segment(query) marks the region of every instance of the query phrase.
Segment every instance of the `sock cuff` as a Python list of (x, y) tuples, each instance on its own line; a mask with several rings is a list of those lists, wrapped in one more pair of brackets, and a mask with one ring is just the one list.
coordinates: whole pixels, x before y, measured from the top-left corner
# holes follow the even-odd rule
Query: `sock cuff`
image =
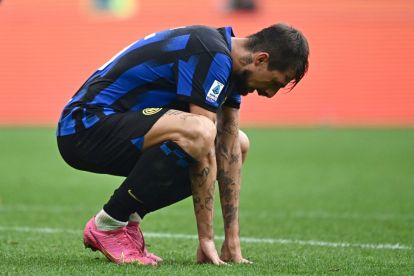
[(129, 217), (129, 221), (131, 222), (134, 222), (140, 224), (142, 220), (141, 216), (136, 212), (132, 213)]
[(95, 217), (95, 219), (96, 227), (100, 230), (114, 230), (123, 227), (127, 225), (127, 222), (119, 221), (112, 217), (102, 209)]

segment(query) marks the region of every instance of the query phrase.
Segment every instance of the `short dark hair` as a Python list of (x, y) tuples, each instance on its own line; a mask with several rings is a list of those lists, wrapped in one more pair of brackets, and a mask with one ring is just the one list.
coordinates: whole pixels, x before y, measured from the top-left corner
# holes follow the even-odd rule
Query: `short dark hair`
[(247, 49), (253, 52), (263, 51), (269, 53), (269, 61), (268, 70), (276, 70), (284, 72), (288, 70), (294, 70), (295, 74), (292, 88), (301, 80), (307, 71), (309, 65), (308, 60), (309, 52), (309, 48), (307, 40), (301, 32), (290, 26), (285, 24), (280, 23), (268, 27), (252, 35), (248, 36), (248, 41), (246, 45)]

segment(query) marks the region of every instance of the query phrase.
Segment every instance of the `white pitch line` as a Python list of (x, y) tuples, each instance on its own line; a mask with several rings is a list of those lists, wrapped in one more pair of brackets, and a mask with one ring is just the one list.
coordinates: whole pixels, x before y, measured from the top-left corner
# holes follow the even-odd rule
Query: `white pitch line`
[[(290, 244), (305, 245), (325, 247), (344, 248), (357, 248), (381, 250), (381, 249), (396, 250), (412, 250), (411, 246), (400, 244), (367, 244), (359, 243), (337, 242), (332, 242), (312, 240), (281, 239), (246, 237), (240, 237), (241, 241), (247, 243), (276, 244)], [(56, 228), (50, 228), (14, 227), (0, 226), (0, 231), (9, 231), (39, 233), (44, 234), (63, 233), (76, 234), (81, 235), (81, 230)], [(197, 235), (182, 234), (174, 233), (167, 233), (145, 232), (145, 237), (155, 238), (176, 239), (197, 240)], [(217, 240), (224, 240), (223, 236), (217, 236)]]
[[(269, 218), (286, 219), (309, 219), (342, 220), (367, 220), (384, 221), (395, 220), (414, 221), (414, 214), (400, 213), (367, 213), (365, 214), (349, 212), (329, 212), (321, 210), (312, 210), (288, 212), (274, 212), (270, 214), (267, 212), (256, 212), (245, 210), (239, 215), (243, 218), (248, 218), (253, 217), (256, 219), (264, 219), (268, 220)], [(65, 212), (70, 213), (87, 211), (94, 212), (95, 207), (87, 206), (76, 206), (36, 205), (15, 204), (11, 205), (0, 205), (0, 213), (32, 212), (51, 213), (60, 213)], [(168, 215), (180, 215), (184, 212), (172, 210), (168, 210)], [(220, 212), (219, 208), (216, 212)]]

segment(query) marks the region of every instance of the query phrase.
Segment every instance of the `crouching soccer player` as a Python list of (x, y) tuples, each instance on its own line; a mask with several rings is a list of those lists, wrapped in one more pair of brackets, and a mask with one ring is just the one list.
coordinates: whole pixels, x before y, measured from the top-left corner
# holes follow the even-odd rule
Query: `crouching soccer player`
[[(199, 240), (196, 256), (199, 263), (209, 262), (219, 265), (226, 261), (248, 263), (241, 253), (239, 234), (239, 210), (240, 174), (242, 162), (245, 158), (249, 143), (247, 136), (239, 130), (239, 109), (242, 96), (256, 91), (259, 95), (272, 98), (281, 87), (296, 85), (306, 73), (308, 65), (308, 44), (304, 36), (294, 28), (278, 23), (245, 38), (234, 37), (231, 27), (215, 28), (204, 26), (183, 27), (152, 34), (131, 44), (96, 71), (83, 85), (64, 108), (57, 130), (58, 146), (63, 159), (75, 169), (127, 177), (98, 213), (87, 222), (84, 232), (84, 245), (95, 250), (99, 250), (110, 260), (116, 263), (138, 263), (146, 265), (154, 265), (161, 261), (160, 257), (147, 251), (139, 224), (145, 215), (177, 202), (192, 195)], [(215, 247), (213, 229), (213, 214), (214, 186), (218, 180), (225, 231), (225, 238), (219, 256)]]

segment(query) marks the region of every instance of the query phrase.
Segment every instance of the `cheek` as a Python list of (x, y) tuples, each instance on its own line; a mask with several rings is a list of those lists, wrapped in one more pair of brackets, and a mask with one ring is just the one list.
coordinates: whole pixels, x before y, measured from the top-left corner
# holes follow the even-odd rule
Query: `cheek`
[(248, 77), (247, 75), (244, 81), (247, 86), (250, 87), (253, 85), (254, 85), (253, 80), (254, 79), (252, 75), (248, 75)]
[(254, 86), (255, 87), (259, 85), (260, 83), (260, 74), (259, 74), (255, 72), (253, 73), (248, 77), (247, 82), (250, 86)]

